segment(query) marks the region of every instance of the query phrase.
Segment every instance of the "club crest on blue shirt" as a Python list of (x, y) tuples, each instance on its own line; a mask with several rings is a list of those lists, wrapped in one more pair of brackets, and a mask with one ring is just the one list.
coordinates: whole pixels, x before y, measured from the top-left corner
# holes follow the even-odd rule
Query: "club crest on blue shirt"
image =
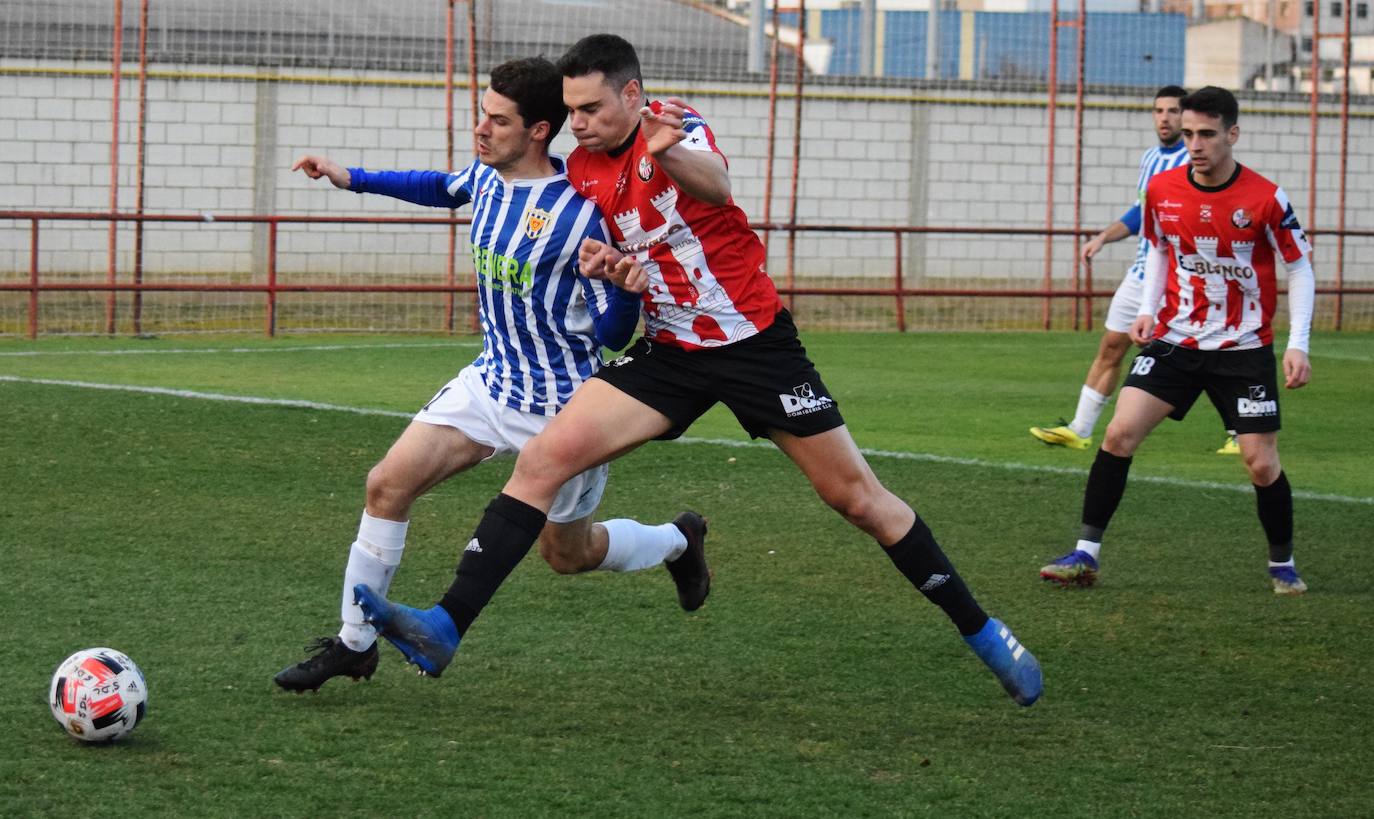
[(642, 156), (638, 164), (637, 171), (637, 175), (642, 181), (647, 182), (651, 180), (654, 174), (654, 165), (648, 156)]
[(548, 211), (540, 208), (531, 208), (526, 215), (525, 226), (525, 232), (528, 238), (532, 240), (539, 238), (551, 222), (551, 216)]

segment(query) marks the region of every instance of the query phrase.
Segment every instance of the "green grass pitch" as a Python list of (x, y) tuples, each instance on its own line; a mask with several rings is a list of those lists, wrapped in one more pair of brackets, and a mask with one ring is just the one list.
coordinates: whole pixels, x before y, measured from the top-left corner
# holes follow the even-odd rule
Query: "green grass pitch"
[[(1312, 386), (1283, 394), (1281, 453), (1296, 492), (1297, 559), (1312, 592), (1300, 599), (1277, 599), (1267, 588), (1264, 542), (1241, 464), (1213, 453), (1224, 433), (1206, 401), (1183, 423), (1166, 423), (1138, 453), (1126, 497), (1106, 539), (1100, 586), (1073, 592), (1042, 585), (1036, 568), (1073, 544), (1090, 453), (1044, 448), (1025, 430), (1070, 412), (1097, 340), (1095, 334), (807, 334), (804, 339), (880, 477), (921, 512), (986, 608), (1012, 625), (1045, 666), (1045, 697), (1029, 710), (1014, 706), (939, 614), (895, 572), (874, 544), (822, 506), (797, 472), (773, 449), (748, 446), (727, 412), (712, 411), (682, 444), (653, 443), (615, 464), (602, 514), (659, 522), (692, 507), (711, 518), (712, 598), (698, 614), (681, 613), (667, 572), (557, 577), (532, 553), (485, 611), (441, 681), (416, 678), (389, 645), (371, 682), (332, 681), (316, 695), (285, 695), (269, 681), (313, 637), (335, 630), (341, 572), (362, 504), (364, 477), (416, 408), (476, 353), (473, 338), (373, 337), (0, 340), (0, 618), (1, 815), (264, 816), (1343, 816), (1370, 815), (1374, 775), (1374, 559), (1374, 343), (1368, 335), (1317, 334)], [(62, 734), (45, 706), (49, 674), (70, 651), (101, 644), (127, 651), (148, 675), (150, 716), (125, 743), (85, 747)], [(393, 598), (427, 606), (442, 592), (482, 507), (510, 474), (508, 460), (460, 476), (418, 503)], [(377, 412), (211, 400), (171, 391), (322, 403)], [(142, 393), (44, 381), (163, 388)]]

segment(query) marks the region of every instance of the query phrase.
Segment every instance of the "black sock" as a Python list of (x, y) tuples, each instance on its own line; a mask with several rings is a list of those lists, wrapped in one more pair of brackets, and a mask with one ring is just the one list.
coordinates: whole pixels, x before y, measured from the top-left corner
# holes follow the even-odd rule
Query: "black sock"
[(501, 493), (488, 506), (458, 564), (454, 581), (438, 604), (451, 616), (461, 637), (504, 581), (528, 552), (545, 524), (546, 515), (536, 508)]
[(1263, 487), (1255, 485), (1258, 515), (1268, 540), (1270, 561), (1278, 563), (1286, 562), (1292, 558), (1293, 550), (1293, 508), (1291, 487), (1283, 471), (1270, 486)]
[(1114, 455), (1100, 448), (1090, 471), (1084, 495), (1082, 522), (1085, 533), (1095, 534), (1095, 538), (1086, 536), (1083, 538), (1100, 542), (1101, 537), (1116, 510), (1123, 495), (1132, 458)]
[(911, 530), (896, 543), (883, 549), (902, 574), (929, 600), (941, 608), (965, 637), (975, 634), (988, 622), (988, 616), (976, 602), (966, 586), (936, 542), (930, 530), (918, 514)]

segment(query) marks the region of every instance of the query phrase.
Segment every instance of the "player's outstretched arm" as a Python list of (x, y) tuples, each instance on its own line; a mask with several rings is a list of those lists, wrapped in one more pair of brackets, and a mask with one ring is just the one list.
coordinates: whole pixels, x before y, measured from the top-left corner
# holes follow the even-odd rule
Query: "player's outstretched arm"
[(291, 167), (292, 171), (302, 171), (311, 179), (327, 178), (335, 187), (346, 190), (350, 188), (351, 182), (351, 176), (349, 171), (326, 157), (317, 155), (303, 155), (296, 160)]
[(647, 149), (659, 166), (669, 175), (682, 191), (699, 200), (718, 206), (728, 204), (731, 196), (730, 180), (724, 159), (714, 151), (688, 150), (679, 144), (688, 137), (683, 127), (687, 104), (681, 99), (673, 97), (662, 103), (654, 102), (641, 109), (640, 114)]
[(1081, 249), (1081, 258), (1085, 261), (1092, 259), (1106, 244), (1113, 243), (1132, 235), (1129, 227), (1120, 221), (1116, 221), (1091, 238)]

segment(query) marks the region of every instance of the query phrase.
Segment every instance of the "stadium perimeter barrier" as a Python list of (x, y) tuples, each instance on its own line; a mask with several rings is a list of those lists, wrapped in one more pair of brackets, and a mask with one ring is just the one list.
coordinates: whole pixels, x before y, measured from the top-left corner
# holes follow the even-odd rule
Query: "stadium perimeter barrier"
[[(616, 29), (640, 45), (647, 81), (753, 83), (719, 92), (767, 100), (754, 130), (767, 131), (748, 212), (762, 216), (757, 228), (771, 247), (769, 265), (793, 308), (826, 326), (903, 329), (917, 327), (1093, 327), (1110, 291), (1098, 288), (1078, 254), (1084, 236), (1085, 154), (1094, 151), (1090, 93), (1132, 84), (1136, 96), (1182, 78), (1187, 20), (1180, 14), (1090, 13), (1082, 0), (1075, 13), (1020, 13), (881, 11), (872, 2), (849, 8), (699, 0), (654, 0), (640, 17), (615, 21)], [(0, 77), (86, 77), (112, 80), (105, 100), (92, 89), (74, 107), (109, 110), (108, 211), (44, 209), (41, 197), (5, 199), (0, 217), (28, 226), (29, 242), (10, 241), (10, 273), (0, 269), (0, 294), (27, 295), (27, 304), (0, 303), (0, 333), (159, 331), (293, 327), (304, 329), (455, 329), (473, 310), (471, 285), (459, 285), (458, 219), (298, 216), (278, 211), (278, 204), (225, 197), (201, 214), (159, 214), (146, 204), (148, 192), (166, 193), (170, 172), (149, 183), (149, 147), (169, 149), (214, 127), (150, 120), (149, 78), (180, 89), (199, 81), (246, 86), (275, 102), (280, 84), (312, 84), (316, 95), (332, 86), (443, 87), (443, 142), (425, 141), (452, 169), (463, 138), (459, 94), (467, 90), (467, 112), (476, 123), (481, 69), (532, 52), (557, 53), (571, 39), (607, 26), (594, 9), (562, 8), (553, 20), (543, 5), (525, 0), (447, 0), (401, 7), (373, 1), (349, 10), (280, 7), (267, 1), (222, 7), (143, 0), (115, 0), (55, 0), (42, 4), (6, 6)], [(1043, 186), (1023, 174), (1009, 181), (1037, 185), (1045, 214), (1042, 228), (1025, 218), (1003, 218), (997, 201), (957, 203), (969, 224), (929, 227), (942, 205), (932, 198), (922, 214), (913, 203), (910, 224), (892, 225), (857, 206), (851, 219), (811, 206), (826, 191), (824, 154), (852, 135), (832, 130), (827, 102), (909, 87), (912, 108), (931, 102), (1044, 109)], [(1367, 295), (1363, 274), (1347, 282), (1346, 241), (1371, 235), (1346, 226), (1351, 123), (1370, 120), (1369, 111), (1351, 112), (1351, 14), (1346, 3), (1340, 31), (1321, 30), (1321, 12), (1311, 23), (1306, 193), (1309, 234), (1334, 237), (1334, 261), (1321, 249), (1318, 326), (1368, 327)], [(441, 225), (447, 232), (443, 275), (416, 274), (403, 281), (354, 273), (307, 281), (310, 271), (283, 271), (278, 264), (280, 226), (300, 223), (389, 226)], [(222, 263), (145, 265), (145, 224), (254, 225), (253, 264)], [(88, 265), (40, 261), (40, 221), (106, 223), (106, 281), (92, 281)], [(276, 309), (279, 294), (442, 294), (442, 319), (433, 321), (434, 304), (410, 305), (402, 319), (360, 304), (352, 317), (315, 304), (316, 321)], [(145, 295), (151, 293), (264, 294), (260, 326), (251, 306), (225, 299), (197, 325), (193, 302), (145, 318)], [(1026, 274), (1031, 237), (1043, 237), (1043, 267), (1037, 283)], [(1336, 153), (1340, 172), (1318, 178), (1318, 154)], [(874, 256), (863, 271), (844, 271), (845, 254)], [(119, 107), (129, 81), (136, 83), (137, 115)], [(848, 181), (878, 198), (890, 180)], [(1063, 183), (1056, 147), (1069, 149), (1071, 182)], [(1302, 79), (1297, 59), (1264, 67)], [(1293, 120), (1293, 95), (1278, 95), (1276, 111)], [(938, 161), (969, 162), (960, 149), (925, 166), (938, 176)], [(1055, 115), (1073, 109), (1067, 146)], [(216, 250), (190, 239), (180, 257)], [(120, 226), (132, 226), (132, 253), (121, 248)], [(134, 168), (120, 150), (121, 140), (134, 143)], [(1321, 129), (1320, 122), (1336, 118), (1340, 139)], [(826, 245), (837, 245), (839, 260), (818, 258)], [(69, 241), (97, 254), (89, 235)], [(989, 248), (982, 258), (950, 244)], [(1074, 89), (1072, 105), (1059, 99), (1061, 87)], [(963, 263), (931, 260), (944, 255), (969, 256)], [(1018, 272), (993, 283), (998, 266)], [(888, 122), (882, 133), (889, 136), (906, 125)], [(1321, 191), (1322, 229), (1313, 231)], [(98, 189), (95, 172), (77, 181)], [(103, 322), (85, 317), (103, 304)], [(46, 105), (62, 117), (61, 99)], [(15, 178), (36, 175), (21, 164)], [(736, 13), (752, 4), (753, 20)], [(155, 106), (176, 95), (164, 89)], [(973, 304), (1003, 305), (988, 313)], [(771, 240), (784, 233), (784, 250)]]
[[(451, 269), (443, 281), (397, 284), (380, 281), (347, 283), (319, 281), (285, 280), (278, 276), (277, 249), (282, 225), (361, 224), (433, 226), (451, 230), (471, 223), (467, 218), (423, 217), (355, 217), (255, 215), (130, 214), (0, 211), (0, 219), (28, 223), (29, 235), (28, 280), (0, 282), (0, 291), (27, 295), (24, 327), (28, 338), (37, 338), (42, 330), (42, 294), (104, 293), (112, 299), (116, 293), (129, 294), (128, 326), (133, 335), (145, 334), (144, 299), (148, 293), (213, 293), (238, 298), (238, 325), (210, 329), (247, 330), (246, 317), (257, 314), (262, 332), (271, 337), (280, 330), (357, 329), (342, 327), (281, 326), (279, 301), (285, 294), (435, 294), (443, 297), (443, 322), (429, 326), (390, 328), (437, 332), (461, 330), (459, 296), (467, 296), (470, 308), (477, 288), (471, 283), (460, 283)], [(131, 281), (45, 280), (40, 262), (40, 223), (45, 222), (106, 222), (265, 225), (269, 233), (265, 275), (260, 281), (246, 280), (233, 283), (177, 280), (147, 281), (137, 272)], [(890, 328), (903, 333), (908, 330), (909, 299), (990, 298), (1069, 302), (1074, 329), (1092, 330), (1113, 291), (1094, 287), (1091, 262), (1086, 263), (1082, 285), (1070, 289), (913, 287), (903, 276), (903, 245), (910, 235), (941, 234), (956, 236), (1077, 236), (1072, 229), (929, 226), (878, 226), (754, 223), (750, 227), (764, 235), (819, 233), (888, 235), (893, 242), (893, 270), (884, 285), (811, 287), (800, 283), (791, 270), (777, 288), (793, 312), (802, 312), (801, 297), (836, 299), (862, 297), (890, 302)], [(1318, 286), (1317, 294), (1330, 300), (1336, 316), (1340, 315), (1345, 297), (1374, 296), (1374, 287), (1344, 286)], [(193, 313), (184, 326), (159, 322), (159, 331), (187, 330), (199, 324)], [(1374, 231), (1345, 231), (1346, 237), (1374, 238)], [(58, 325), (48, 332), (71, 331)], [(248, 301), (258, 299), (256, 308)]]

